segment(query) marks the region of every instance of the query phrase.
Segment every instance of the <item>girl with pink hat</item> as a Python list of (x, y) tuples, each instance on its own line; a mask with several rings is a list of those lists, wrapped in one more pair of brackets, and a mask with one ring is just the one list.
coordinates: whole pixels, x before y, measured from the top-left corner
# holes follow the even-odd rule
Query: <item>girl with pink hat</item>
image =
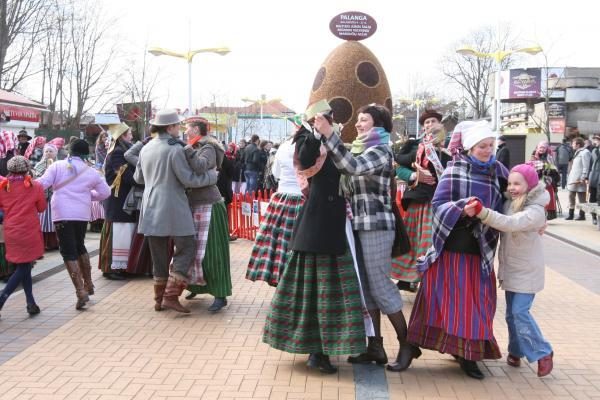
[(545, 271), (542, 240), (538, 232), (546, 224), (545, 206), (551, 200), (544, 183), (539, 181), (538, 175), (534, 167), (528, 164), (520, 164), (512, 168), (508, 181), (507, 200), (504, 206), (504, 214), (484, 207), (478, 199), (474, 198), (465, 206), (464, 211), (468, 216), (476, 216), (482, 223), (500, 231), (499, 263), (498, 276), (500, 287), (505, 290), (506, 306), (506, 317), (509, 333), (507, 364), (513, 367), (520, 367), (523, 356), (530, 362), (538, 362), (538, 377), (546, 376), (553, 370), (553, 351), (551, 345), (543, 336), (530, 311), (536, 293), (543, 289)]

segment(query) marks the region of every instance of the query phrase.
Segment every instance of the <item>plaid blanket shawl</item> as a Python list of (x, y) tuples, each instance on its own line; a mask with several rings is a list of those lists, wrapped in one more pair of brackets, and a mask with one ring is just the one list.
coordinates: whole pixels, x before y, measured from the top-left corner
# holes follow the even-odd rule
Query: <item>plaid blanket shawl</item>
[[(418, 259), (417, 268), (422, 272), (426, 271), (433, 262), (440, 256), (446, 240), (462, 213), (463, 209), (470, 197), (477, 197), (485, 207), (502, 212), (503, 199), (500, 188), (499, 179), (506, 179), (509, 171), (499, 162), (489, 169), (484, 169), (473, 164), (466, 157), (460, 157), (449, 163), (440, 180), (432, 200), (433, 221), (432, 244), (425, 256)], [(473, 232), (479, 243), (482, 257), (482, 266), (484, 273), (488, 274), (492, 271), (497, 241), (500, 233), (489, 226), (476, 222)]]

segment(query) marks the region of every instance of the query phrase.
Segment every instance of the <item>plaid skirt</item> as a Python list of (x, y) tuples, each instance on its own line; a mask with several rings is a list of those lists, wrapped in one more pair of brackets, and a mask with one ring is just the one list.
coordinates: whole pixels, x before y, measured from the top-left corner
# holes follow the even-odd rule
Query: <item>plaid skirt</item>
[(425, 254), (427, 250), (432, 244), (432, 212), (430, 203), (419, 203), (411, 202), (406, 211), (404, 222), (410, 243), (410, 251), (404, 255), (392, 259), (392, 269), (391, 278), (406, 282), (418, 282), (420, 277), (416, 267), (416, 262), (417, 258)]
[(267, 316), (262, 340), (273, 348), (291, 353), (304, 354), (322, 352), (328, 355), (359, 354), (366, 351), (363, 311), (359, 286), (350, 251), (341, 256), (323, 255), (293, 251), (278, 284)]
[(198, 294), (208, 293), (216, 297), (224, 297), (231, 296), (232, 292), (232, 287), (230, 267), (229, 234), (226, 205), (221, 201), (212, 205), (209, 228), (202, 265), (203, 275), (206, 282), (206, 285), (188, 285), (186, 289), (193, 293)]
[(289, 257), (289, 244), (292, 234), (295, 220), (304, 201), (302, 195), (277, 192), (271, 198), (262, 222), (259, 228), (248, 265), (246, 275), (246, 279), (253, 281), (260, 280), (266, 282), (271, 286), (276, 286)]
[(482, 273), (481, 256), (443, 251), (440, 256), (423, 275), (421, 285), (415, 299), (408, 328), (408, 341), (421, 347), (462, 357), (468, 360), (479, 361), (485, 359), (497, 359), (501, 357), (501, 353), (493, 333), (493, 321), (496, 309), (496, 279), (493, 270), (488, 276)]
[(105, 216), (104, 208), (101, 202), (97, 201), (92, 201), (91, 206), (91, 216), (90, 220), (91, 222), (99, 220), (104, 220)]

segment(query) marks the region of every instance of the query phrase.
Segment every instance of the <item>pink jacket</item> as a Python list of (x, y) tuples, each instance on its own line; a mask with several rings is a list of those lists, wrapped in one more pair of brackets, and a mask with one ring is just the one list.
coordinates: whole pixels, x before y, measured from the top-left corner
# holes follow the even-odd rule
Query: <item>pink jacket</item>
[[(43, 176), (37, 179), (45, 189), (52, 187), (53, 193), (51, 204), (52, 217), (53, 221), (89, 221), (91, 217), (91, 201), (98, 201), (106, 199), (110, 194), (110, 189), (105, 180), (104, 176), (98, 171), (90, 167), (78, 157), (73, 157), (71, 164), (66, 160), (57, 161), (48, 167)], [(69, 181), (76, 173), (81, 173), (73, 179)]]

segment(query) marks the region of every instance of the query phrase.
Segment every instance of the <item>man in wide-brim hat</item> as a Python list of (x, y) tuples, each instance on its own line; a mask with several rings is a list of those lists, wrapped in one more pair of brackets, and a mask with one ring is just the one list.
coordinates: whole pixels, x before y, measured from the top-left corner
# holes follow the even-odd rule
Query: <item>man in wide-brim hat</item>
[[(179, 140), (181, 118), (176, 111), (167, 109), (159, 111), (151, 122), (151, 132), (156, 132), (157, 136), (142, 148), (134, 176), (135, 181), (139, 184), (145, 184), (140, 213), (138, 232), (148, 237), (153, 263), (155, 302), (155, 310), (159, 311), (164, 307), (189, 314), (189, 310), (181, 305), (178, 298), (187, 285), (189, 279), (188, 272), (195, 257), (196, 246), (195, 233), (191, 209), (185, 192), (185, 188), (194, 188), (217, 184), (217, 174), (214, 169), (200, 175), (194, 173), (187, 162), (184, 151), (184, 143)], [(176, 248), (173, 258), (171, 271), (169, 273), (169, 242), (172, 238)]]
[(32, 138), (27, 132), (26, 130), (22, 130), (18, 133), (17, 137), (18, 141), (18, 155), (20, 155), (24, 156), (26, 151), (29, 146), (29, 142)]

